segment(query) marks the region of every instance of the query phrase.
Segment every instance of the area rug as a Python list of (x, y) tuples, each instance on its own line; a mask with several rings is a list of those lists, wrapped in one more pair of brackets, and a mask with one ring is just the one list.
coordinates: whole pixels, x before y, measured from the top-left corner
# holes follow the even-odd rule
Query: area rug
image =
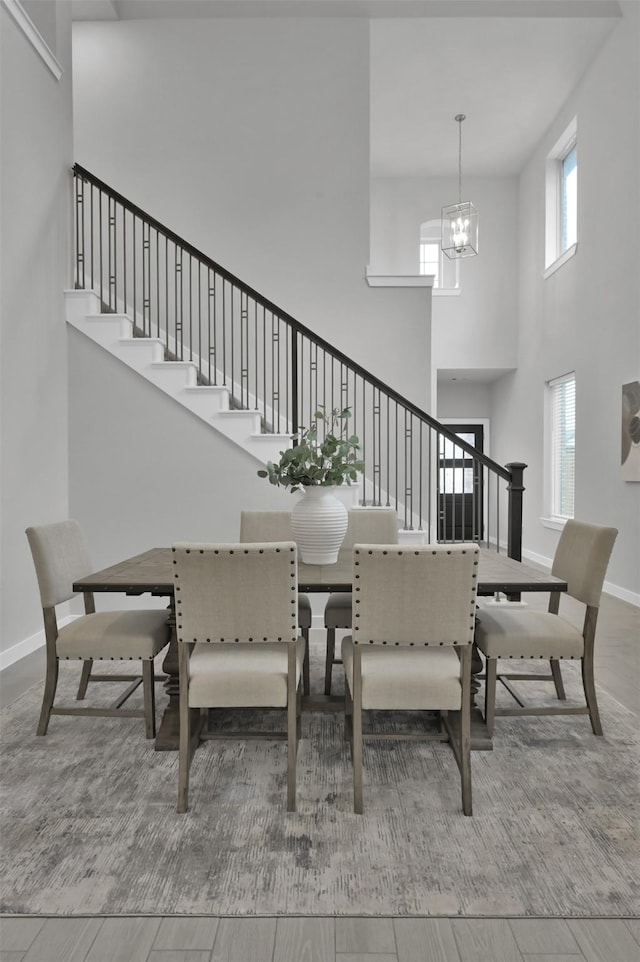
[[(634, 916), (639, 914), (638, 755), (637, 718), (604, 692), (599, 693), (605, 737), (595, 738), (586, 717), (497, 719), (493, 751), (472, 753), (473, 817), (462, 816), (459, 775), (449, 746), (432, 742), (372, 742), (365, 746), (365, 814), (353, 815), (352, 772), (340, 715), (305, 714), (298, 763), (298, 812), (286, 813), (286, 743), (273, 740), (228, 740), (204, 742), (193, 759), (189, 813), (176, 815), (177, 756), (158, 752), (145, 740), (142, 720), (53, 717), (46, 738), (35, 736), (41, 693), (39, 684), (2, 711), (1, 911), (8, 914), (89, 915), (141, 914), (477, 916)], [(61, 693), (73, 700), (78, 668), (62, 665)], [(580, 694), (577, 664), (563, 667), (569, 698)], [(546, 688), (534, 681), (525, 690), (538, 698)], [(320, 673), (323, 659), (320, 650), (311, 658)], [(112, 686), (93, 686), (105, 698)]]

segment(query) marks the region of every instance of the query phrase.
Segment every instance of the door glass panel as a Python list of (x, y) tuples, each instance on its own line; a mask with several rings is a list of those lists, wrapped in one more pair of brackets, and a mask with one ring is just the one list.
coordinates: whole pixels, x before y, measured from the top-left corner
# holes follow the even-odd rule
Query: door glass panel
[(446, 494), (473, 494), (473, 469), (470, 467), (446, 467), (440, 469), (440, 492)]
[[(452, 441), (440, 435), (440, 456), (448, 459), (453, 458), (461, 459), (469, 456), (463, 450), (455, 445)], [(462, 440), (472, 445), (475, 445), (475, 436), (470, 433), (461, 433), (457, 434)]]

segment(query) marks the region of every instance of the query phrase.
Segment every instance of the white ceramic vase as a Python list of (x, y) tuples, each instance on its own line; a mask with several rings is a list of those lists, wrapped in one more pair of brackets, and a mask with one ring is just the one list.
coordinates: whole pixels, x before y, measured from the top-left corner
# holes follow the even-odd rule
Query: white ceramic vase
[(309, 564), (332, 564), (337, 562), (338, 554), (347, 530), (348, 520), (347, 507), (334, 494), (334, 486), (305, 486), (304, 492), (292, 509), (291, 520), (293, 536), (298, 548), (299, 560)]

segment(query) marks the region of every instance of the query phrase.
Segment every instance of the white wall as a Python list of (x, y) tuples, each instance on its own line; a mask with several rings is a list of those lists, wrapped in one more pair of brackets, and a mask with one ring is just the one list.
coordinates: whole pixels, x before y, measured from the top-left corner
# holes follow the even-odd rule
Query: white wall
[[(81, 520), (92, 549), (92, 559), (97, 569), (152, 547), (169, 545), (178, 540), (238, 540), (241, 508), (290, 510), (296, 497), (257, 476), (258, 462), (160, 390), (150, 386), (148, 382), (75, 329), (69, 329), (69, 418), (71, 470), (69, 496), (73, 516)], [(104, 608), (110, 599), (100, 598), (100, 606)], [(123, 596), (117, 595), (117, 605), (122, 606)]]
[[(519, 333), (517, 373), (497, 380), (493, 391), (492, 454), (498, 460), (521, 460), (530, 465), (525, 473), (524, 545), (529, 552), (549, 559), (553, 554), (559, 533), (543, 526), (543, 406), (545, 381), (574, 369), (576, 373), (576, 517), (617, 526), (619, 533), (607, 580), (638, 597), (640, 590), (640, 484), (624, 483), (620, 476), (621, 385), (640, 376), (640, 252), (637, 230), (622, 242), (621, 226), (628, 212), (635, 221), (640, 210), (639, 91), (639, 6), (625, 2), (622, 19), (569, 101), (565, 104), (523, 172), (520, 180)], [(544, 281), (544, 159), (575, 114), (578, 122), (578, 247), (576, 256)]]
[[(460, 260), (460, 296), (434, 296), (432, 308), (432, 357), (434, 368), (502, 368), (506, 370), (515, 367), (517, 342), (517, 178), (479, 178), (467, 177), (463, 185), (463, 200), (471, 200), (479, 211), (479, 255)], [(428, 220), (440, 218), (442, 206), (458, 200), (458, 177), (446, 178), (372, 178), (371, 187), (371, 271), (383, 274), (417, 274), (419, 269), (420, 224)]]
[(67, 387), (66, 338), (62, 291), (70, 282), (70, 169), (72, 158), (71, 61), (70, 3), (55, 5), (55, 56), (63, 71), (58, 81), (2, 4), (0, 8), (0, 72), (1, 108), (0, 181), (1, 222), (0, 227), (0, 432), (2, 451), (0, 490), (1, 651), (5, 653), (43, 629), (36, 580), (25, 534), (27, 525), (68, 517)]
[(427, 292), (371, 290), (363, 279), (369, 252), (369, 28), (366, 19), (245, 19), (232, 20), (147, 21), (112, 23), (81, 23), (74, 25), (74, 95), (75, 159), (253, 287), (417, 403), (429, 403), (429, 300)]
[[(478, 419), (490, 419), (492, 408), (492, 393), (490, 384), (468, 381), (456, 380), (455, 382), (449, 381), (439, 381), (437, 391), (438, 398), (437, 407), (437, 419), (456, 419), (462, 422)], [(490, 452), (485, 448), (486, 454)]]
[[(74, 25), (74, 131), (76, 160), (250, 285), (424, 408), (430, 400), (430, 291), (369, 289), (364, 278), (369, 243), (369, 30), (367, 20), (292, 19), (264, 19), (82, 23)], [(70, 359), (70, 504), (103, 560), (178, 538), (237, 538), (240, 508), (292, 505), (291, 498), (256, 477), (257, 464), (197, 423), (193, 425), (156, 391), (144, 399), (133, 375), (114, 370), (106, 387), (96, 376), (105, 372), (104, 359), (92, 359), (88, 347), (72, 340)]]

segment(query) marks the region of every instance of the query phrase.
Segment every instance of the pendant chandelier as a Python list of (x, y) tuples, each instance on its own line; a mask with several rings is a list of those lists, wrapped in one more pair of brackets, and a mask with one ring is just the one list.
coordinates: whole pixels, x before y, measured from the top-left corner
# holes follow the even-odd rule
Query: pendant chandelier
[(459, 195), (459, 200), (457, 204), (450, 205), (442, 208), (441, 231), (441, 250), (451, 259), (472, 256), (478, 254), (478, 214), (472, 202), (462, 202), (462, 180), (461, 167), (462, 149), (461, 126), (465, 118), (465, 114), (457, 114), (454, 119), (459, 125), (458, 179)]

